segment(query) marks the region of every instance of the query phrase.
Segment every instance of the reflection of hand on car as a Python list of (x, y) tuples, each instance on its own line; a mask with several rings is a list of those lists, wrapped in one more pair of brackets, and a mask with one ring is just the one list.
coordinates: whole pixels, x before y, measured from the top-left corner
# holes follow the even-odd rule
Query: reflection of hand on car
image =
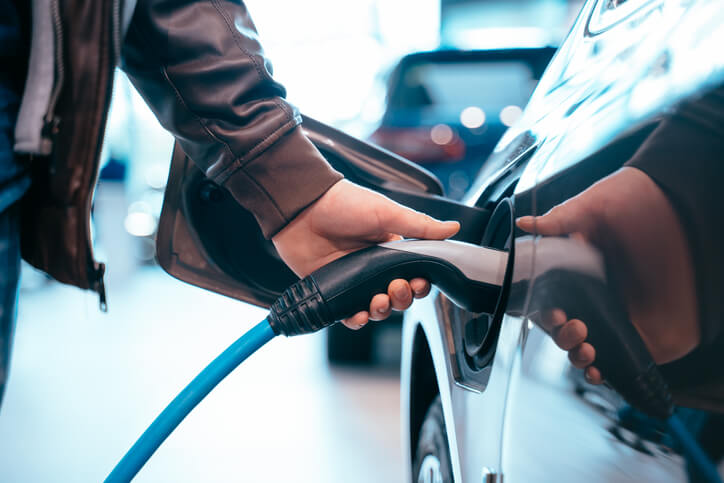
[[(688, 245), (680, 222), (666, 195), (650, 177), (636, 168), (624, 167), (539, 217), (526, 216), (517, 220), (517, 225), (524, 231), (546, 236), (568, 235), (581, 237), (601, 250), (610, 269), (611, 283), (626, 305), (629, 316), (658, 365), (683, 357), (699, 344), (700, 337), (693, 268)], [(540, 325), (551, 335), (558, 346), (569, 353), (569, 358), (574, 366), (585, 369), (588, 381), (597, 384), (602, 382), (602, 376), (595, 366), (596, 348), (585, 342), (587, 331), (584, 320), (569, 320), (562, 309), (553, 309), (541, 315)]]
[[(399, 239), (403, 237), (429, 239), (445, 239), (454, 235), (459, 229), (459, 223), (438, 221), (424, 214), (402, 206), (381, 195), (344, 180), (335, 184), (318, 200), (297, 216), (286, 227), (273, 237), (273, 243), (284, 262), (299, 276), (305, 276), (324, 265), (353, 251), (375, 244)], [(419, 278), (408, 281), (397, 278), (388, 285), (388, 294), (378, 294), (373, 297), (368, 311), (359, 312), (343, 322), (349, 327), (356, 329), (365, 325), (369, 319), (382, 320), (388, 317), (393, 309), (403, 310), (410, 306), (413, 299), (426, 296), (430, 289), (429, 281)]]

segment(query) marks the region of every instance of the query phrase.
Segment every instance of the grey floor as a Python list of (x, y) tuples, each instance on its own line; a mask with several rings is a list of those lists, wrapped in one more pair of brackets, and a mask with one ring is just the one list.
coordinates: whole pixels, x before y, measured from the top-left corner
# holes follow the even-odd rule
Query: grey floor
[[(151, 267), (131, 272), (109, 287), (109, 314), (98, 313), (96, 297), (54, 283), (22, 292), (10, 379), (0, 415), (0, 482), (100, 482), (135, 439), (172, 397), (209, 361), (265, 314), (261, 310), (186, 285)], [(142, 471), (136, 481), (212, 482), (221, 481), (269, 482), (393, 482), (401, 480), (399, 413), (399, 382), (396, 375), (375, 372), (330, 369), (325, 360), (323, 335), (275, 340), (222, 383), (171, 436)]]

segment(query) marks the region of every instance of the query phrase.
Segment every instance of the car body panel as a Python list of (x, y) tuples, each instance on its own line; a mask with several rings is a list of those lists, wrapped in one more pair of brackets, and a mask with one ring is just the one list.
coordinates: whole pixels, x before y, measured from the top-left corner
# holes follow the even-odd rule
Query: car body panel
[[(491, 373), (485, 391), (486, 397), (480, 397), (482, 393), (473, 391), (460, 385), (455, 381), (454, 358), (449, 357), (449, 350), (444, 346), (451, 343), (448, 331), (449, 326), (444, 316), (437, 319), (429, 317), (430, 312), (436, 312), (442, 296), (435, 290), (425, 299), (416, 301), (405, 316), (406, 322), (403, 326), (403, 354), (411, 354), (413, 344), (423, 342), (429, 344), (437, 386), (440, 391), (448, 437), (455, 481), (478, 481), (481, 477), (481, 468), (500, 468), (502, 460), (501, 444), (505, 407), (505, 397), (510, 379), (509, 375), (523, 320), (517, 317), (505, 316), (502, 325)], [(411, 420), (412, 406), (417, 403), (411, 400), (412, 373), (422, 368), (412, 368), (413, 359), (404, 356), (402, 366), (402, 418), (405, 465), (407, 481), (412, 481), (411, 469), (414, 453), (412, 433), (419, 430)], [(472, 419), (476, 422), (475, 426), (468, 424)]]
[(630, 0), (621, 4), (627, 7), (627, 12), (597, 35), (589, 32), (591, 22), (606, 2), (589, 0), (583, 8), (567, 40), (557, 53), (532, 96), (520, 122), (507, 131), (494, 151), (503, 150), (512, 139), (524, 132), (549, 143), (555, 142), (555, 162), (545, 163), (533, 160), (529, 176), (522, 177), (518, 191), (528, 190), (600, 149), (617, 137), (662, 113), (687, 97), (715, 86), (724, 79), (724, 53), (720, 47), (724, 42), (721, 26), (723, 14), (721, 1), (699, 1)]
[(611, 389), (590, 387), (583, 379), (581, 372), (572, 368), (565, 352), (558, 348), (547, 334), (536, 325), (526, 323), (521, 328), (521, 334), (510, 374), (510, 390), (507, 398), (504, 428), (502, 472), (508, 482), (529, 482), (546, 475), (554, 476), (557, 481), (617, 482), (668, 481), (687, 481), (684, 459), (665, 444), (649, 440), (624, 426), (618, 415), (624, 404)]

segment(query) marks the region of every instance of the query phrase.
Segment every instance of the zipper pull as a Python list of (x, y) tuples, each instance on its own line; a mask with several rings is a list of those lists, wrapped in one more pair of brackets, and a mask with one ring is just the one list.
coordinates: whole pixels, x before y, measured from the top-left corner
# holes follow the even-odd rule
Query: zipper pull
[(97, 273), (97, 280), (94, 287), (99, 296), (99, 309), (104, 313), (108, 312), (106, 293), (104, 282), (105, 264), (101, 263), (99, 266)]
[(51, 139), (55, 137), (58, 133), (60, 129), (60, 117), (55, 116), (48, 118), (47, 116), (44, 120), (43, 126), (41, 132), (44, 137)]
[(43, 125), (41, 131), (41, 141), (42, 139), (41, 149), (42, 153), (49, 154), (52, 152), (53, 144), (56, 137), (60, 130), (60, 118), (56, 116), (44, 118)]

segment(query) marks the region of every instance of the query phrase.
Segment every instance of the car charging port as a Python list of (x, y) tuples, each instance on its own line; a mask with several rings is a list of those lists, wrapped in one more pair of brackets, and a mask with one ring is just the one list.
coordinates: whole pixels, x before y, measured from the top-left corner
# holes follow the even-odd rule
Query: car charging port
[(449, 324), (451, 341), (455, 348), (453, 365), (455, 379), (461, 385), (477, 391), (482, 391), (486, 387), (490, 372), (507, 299), (507, 293), (512, 272), (510, 265), (512, 261), (514, 215), (512, 200), (506, 197), (499, 201), (492, 213), (481, 240), (481, 245), (510, 253), (506, 278), (502, 288), (496, 293), (497, 298), (496, 302), (491, 301), (490, 306), (496, 308), (488, 313), (476, 313), (462, 309), (449, 302), (445, 297), (440, 297), (437, 302), (440, 306), (439, 314), (445, 314), (445, 324)]
[[(464, 333), (464, 344), (466, 353), (473, 368), (479, 370), (483, 368), (489, 364), (494, 354), (495, 342), (497, 338), (502, 320), (506, 295), (506, 283), (498, 295), (495, 312), (491, 314), (481, 314), (472, 318), (466, 323)], [(483, 236), (481, 245), (510, 252), (512, 248), (513, 216), (512, 203), (508, 197), (499, 202), (492, 214)]]

